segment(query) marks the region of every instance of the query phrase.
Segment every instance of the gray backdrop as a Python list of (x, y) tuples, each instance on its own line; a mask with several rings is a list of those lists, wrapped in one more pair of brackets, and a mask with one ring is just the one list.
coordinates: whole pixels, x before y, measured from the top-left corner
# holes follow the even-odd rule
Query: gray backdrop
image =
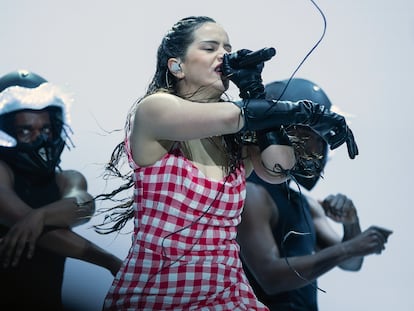
[[(108, 186), (102, 177), (103, 167), (116, 143), (122, 138), (122, 133), (113, 131), (122, 128), (127, 111), (136, 98), (142, 96), (155, 70), (156, 50), (164, 34), (178, 19), (190, 15), (207, 15), (216, 19), (228, 32), (234, 49), (247, 48), (252, 50), (272, 46), (277, 49), (277, 55), (265, 65), (264, 82), (287, 78), (323, 33), (323, 20), (311, 1), (299, 0), (253, 1), (217, 0), (203, 1), (185, 0), (172, 2), (157, 0), (146, 1), (130, 0), (110, 1), (0, 0), (0, 75), (21, 68), (37, 72), (72, 93), (74, 98), (71, 114), (76, 149), (64, 151), (62, 167), (81, 170), (88, 178), (90, 193), (97, 194), (118, 183), (114, 181)], [(329, 1), (319, 0), (318, 4), (326, 15), (327, 27), (325, 38), (297, 73), (296, 77), (304, 77), (319, 83), (331, 99), (348, 117), (360, 148), (360, 155), (354, 160), (349, 160), (345, 146), (332, 153), (323, 180), (315, 187), (314, 196), (320, 199), (331, 193), (341, 192), (351, 197), (357, 207), (363, 230), (374, 224), (394, 229), (384, 254), (368, 256), (361, 271), (357, 273), (344, 272), (337, 268), (319, 279), (319, 286), (327, 292), (319, 293), (320, 311), (365, 310), (413, 310), (414, 302), (411, 298), (413, 270), (410, 264), (413, 247), (410, 223), (414, 213), (408, 199), (413, 172), (411, 154), (413, 137), (412, 112), (412, 82), (414, 46), (414, 2), (407, 0), (382, 1), (370, 0)], [(67, 263), (64, 287), (64, 300), (78, 303), (82, 310), (99, 310), (112, 278), (109, 272), (96, 266), (70, 259)], [(89, 227), (101, 220), (97, 217), (75, 230), (120, 257), (125, 257), (130, 241), (129, 226), (122, 235), (99, 236)], [(228, 93), (238, 95), (233, 87)]]

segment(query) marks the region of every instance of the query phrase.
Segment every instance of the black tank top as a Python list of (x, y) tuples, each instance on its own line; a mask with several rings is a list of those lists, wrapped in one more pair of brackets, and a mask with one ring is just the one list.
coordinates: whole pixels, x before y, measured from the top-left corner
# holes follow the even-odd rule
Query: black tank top
[[(65, 257), (60, 256), (41, 248), (37, 246), (33, 258), (29, 260), (22, 256), (18, 266), (5, 269), (0, 266), (0, 278), (2, 285), (2, 290), (0, 302), (0, 309), (9, 310), (29, 310), (36, 306), (43, 310), (62, 310), (61, 290), (63, 281), (64, 271)], [(27, 204), (35, 209), (60, 199), (60, 193), (54, 177), (46, 180), (31, 180), (19, 172), (15, 171), (15, 182), (14, 189), (19, 197)], [(3, 226), (0, 230), (0, 235), (3, 236), (8, 229)], [(49, 227), (44, 230), (54, 230)]]
[[(316, 236), (308, 204), (304, 197), (297, 192), (289, 188), (287, 184), (274, 185), (266, 183), (253, 172), (249, 177), (248, 181), (264, 186), (275, 202), (279, 211), (279, 217), (278, 224), (272, 230), (275, 239), (280, 252), (281, 257), (287, 257), (308, 255), (314, 252), (316, 244)], [(273, 311), (314, 311), (318, 310), (317, 305), (316, 280), (308, 285), (301, 288), (273, 295), (267, 295), (256, 281), (246, 266), (247, 265), (243, 265), (247, 276), (259, 300), (269, 307)], [(289, 231), (293, 231), (310, 234), (304, 235), (297, 235), (291, 234), (282, 245), (282, 241)]]

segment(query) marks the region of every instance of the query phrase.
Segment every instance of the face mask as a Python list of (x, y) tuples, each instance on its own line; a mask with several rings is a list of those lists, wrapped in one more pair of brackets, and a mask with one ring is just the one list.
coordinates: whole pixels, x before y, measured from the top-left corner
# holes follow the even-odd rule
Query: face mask
[(54, 174), (56, 168), (60, 162), (60, 156), (63, 150), (65, 143), (61, 137), (52, 141), (42, 134), (34, 142), (28, 143), (19, 143), (13, 148), (0, 148), (3, 149), (9, 149), (5, 154), (9, 163), (18, 169), (26, 173), (32, 174), (36, 176), (49, 176)]
[(326, 163), (326, 156), (319, 160), (304, 161), (295, 168), (292, 173), (298, 183), (302, 186), (309, 191), (315, 186), (319, 179), (322, 175), (324, 167)]
[(296, 176), (295, 178), (298, 183), (302, 186), (309, 191), (315, 186), (318, 181), (320, 176), (308, 177), (304, 177)]

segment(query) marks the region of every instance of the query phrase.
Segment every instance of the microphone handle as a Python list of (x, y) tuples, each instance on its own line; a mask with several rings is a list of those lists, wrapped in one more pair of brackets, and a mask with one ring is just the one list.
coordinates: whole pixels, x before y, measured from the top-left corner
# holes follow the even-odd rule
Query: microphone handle
[(243, 68), (256, 65), (262, 62), (270, 60), (276, 53), (276, 52), (275, 48), (271, 47), (272, 48), (264, 48), (257, 51), (246, 54), (244, 57), (243, 56), (237, 64), (237, 68)]

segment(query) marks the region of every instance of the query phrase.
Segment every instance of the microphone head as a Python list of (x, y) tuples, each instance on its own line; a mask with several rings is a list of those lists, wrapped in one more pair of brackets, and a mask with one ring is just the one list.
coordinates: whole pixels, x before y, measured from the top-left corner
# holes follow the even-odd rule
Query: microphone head
[(265, 60), (270, 60), (272, 57), (276, 55), (276, 49), (272, 47), (268, 48), (264, 48), (263, 51), (268, 57), (269, 58)]
[(250, 52), (244, 55), (240, 56), (235, 51), (235, 55), (232, 66), (236, 69), (249, 67), (250, 66), (255, 66), (263, 62), (270, 60), (276, 53), (276, 49), (272, 47), (268, 48), (264, 48), (253, 52)]

